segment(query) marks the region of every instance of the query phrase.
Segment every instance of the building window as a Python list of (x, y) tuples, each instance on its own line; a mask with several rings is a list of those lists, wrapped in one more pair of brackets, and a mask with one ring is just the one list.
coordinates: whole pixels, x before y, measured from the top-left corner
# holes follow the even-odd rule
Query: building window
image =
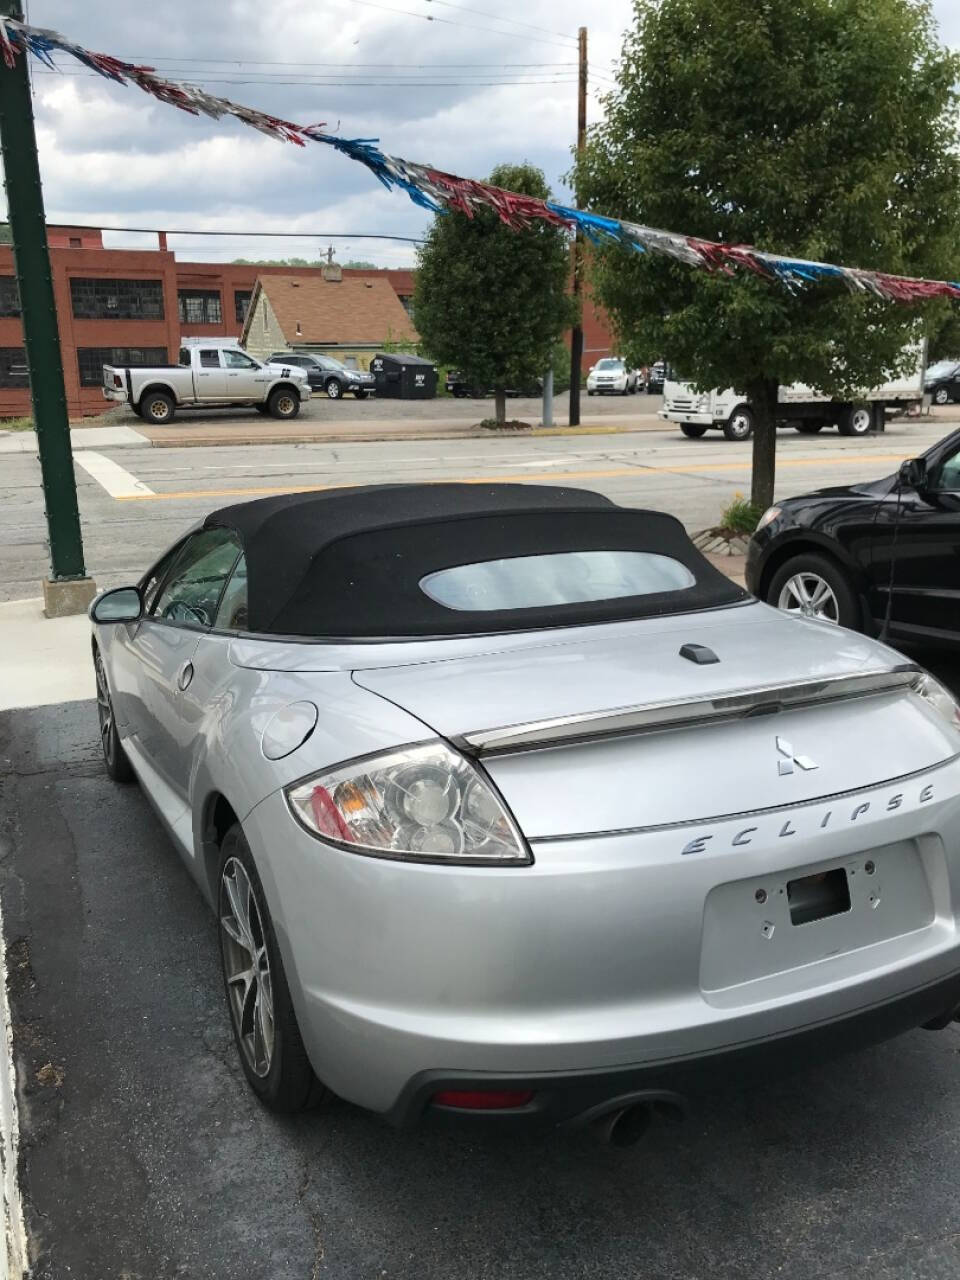
[(252, 290), (236, 290), (234, 294), (235, 306), (235, 315), (237, 323), (242, 325), (245, 321), (252, 297)]
[(73, 314), (75, 318), (126, 318), (159, 319), (164, 318), (163, 293), (163, 282), (158, 280), (113, 279), (102, 278), (70, 278)]
[(17, 279), (13, 276), (0, 276), (0, 316), (19, 316), (21, 312), (21, 305)]
[(69, 247), (78, 248), (82, 247), (82, 241), (81, 237), (75, 237), (71, 236), (69, 239)]
[(180, 290), (178, 294), (179, 319), (181, 324), (222, 324), (221, 294), (216, 291)]
[(106, 364), (117, 366), (165, 366), (168, 362), (168, 351), (162, 347), (151, 348), (77, 348), (77, 356), (80, 386), (101, 386), (103, 378), (102, 368)]
[(0, 387), (7, 388), (27, 388), (29, 384), (29, 378), (24, 347), (2, 347), (0, 351)]

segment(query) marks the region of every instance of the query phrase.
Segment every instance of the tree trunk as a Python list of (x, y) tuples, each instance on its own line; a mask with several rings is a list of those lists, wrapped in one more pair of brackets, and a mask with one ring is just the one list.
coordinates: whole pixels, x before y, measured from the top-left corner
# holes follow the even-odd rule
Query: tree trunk
[(506, 419), (506, 393), (504, 388), (495, 388), (494, 394), (495, 400), (495, 417), (497, 425), (501, 426), (505, 425)]
[(774, 495), (776, 456), (776, 439), (779, 383), (775, 380), (763, 379), (749, 385), (746, 389), (754, 417), (752, 460), (751, 502), (762, 511), (773, 505)]

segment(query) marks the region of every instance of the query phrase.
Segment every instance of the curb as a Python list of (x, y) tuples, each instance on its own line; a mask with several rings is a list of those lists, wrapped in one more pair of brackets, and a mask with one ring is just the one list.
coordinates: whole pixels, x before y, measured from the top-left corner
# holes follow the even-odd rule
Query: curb
[(0, 917), (0, 1020), (2, 1036), (2, 1060), (0, 1064), (0, 1165), (2, 1169), (2, 1193), (5, 1247), (0, 1255), (0, 1279), (5, 1280), (20, 1280), (26, 1274), (28, 1263), (28, 1250), (18, 1178), (19, 1132), (12, 1030), (7, 992), (6, 948)]
[(486, 438), (517, 439), (535, 437), (563, 437), (625, 434), (662, 429), (661, 423), (655, 425), (637, 424), (618, 426), (536, 427), (521, 431), (469, 428), (462, 430), (422, 429), (387, 431), (374, 430), (368, 433), (342, 431), (280, 436), (245, 435), (208, 437), (194, 436), (170, 436), (161, 438), (144, 434), (151, 448), (230, 447), (312, 444), (378, 443), (401, 442), (413, 440), (474, 440)]

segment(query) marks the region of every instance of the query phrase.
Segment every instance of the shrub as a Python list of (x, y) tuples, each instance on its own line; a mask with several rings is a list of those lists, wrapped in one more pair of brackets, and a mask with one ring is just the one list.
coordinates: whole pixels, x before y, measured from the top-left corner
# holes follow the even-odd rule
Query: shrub
[(742, 494), (737, 493), (734, 499), (722, 513), (720, 521), (720, 528), (727, 532), (749, 535), (754, 532), (763, 512), (758, 505), (744, 498)]

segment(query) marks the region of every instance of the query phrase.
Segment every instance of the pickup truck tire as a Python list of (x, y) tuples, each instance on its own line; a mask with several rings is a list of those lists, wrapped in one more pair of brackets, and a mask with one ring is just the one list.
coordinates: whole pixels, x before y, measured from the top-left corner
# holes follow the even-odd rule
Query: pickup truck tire
[(680, 423), (681, 431), (687, 438), (694, 439), (698, 439), (704, 436), (708, 429), (706, 425), (693, 423)]
[(174, 399), (165, 391), (149, 391), (142, 396), (138, 408), (139, 415), (147, 422), (156, 425), (166, 425), (174, 419), (176, 407)]
[(330, 378), (325, 385), (325, 390), (329, 399), (336, 400), (342, 397), (343, 392), (342, 387), (338, 379), (334, 378)]
[(268, 410), (271, 416), (278, 419), (287, 420), (295, 418), (300, 410), (300, 402), (298, 393), (294, 389), (282, 386), (274, 389), (268, 400)]

